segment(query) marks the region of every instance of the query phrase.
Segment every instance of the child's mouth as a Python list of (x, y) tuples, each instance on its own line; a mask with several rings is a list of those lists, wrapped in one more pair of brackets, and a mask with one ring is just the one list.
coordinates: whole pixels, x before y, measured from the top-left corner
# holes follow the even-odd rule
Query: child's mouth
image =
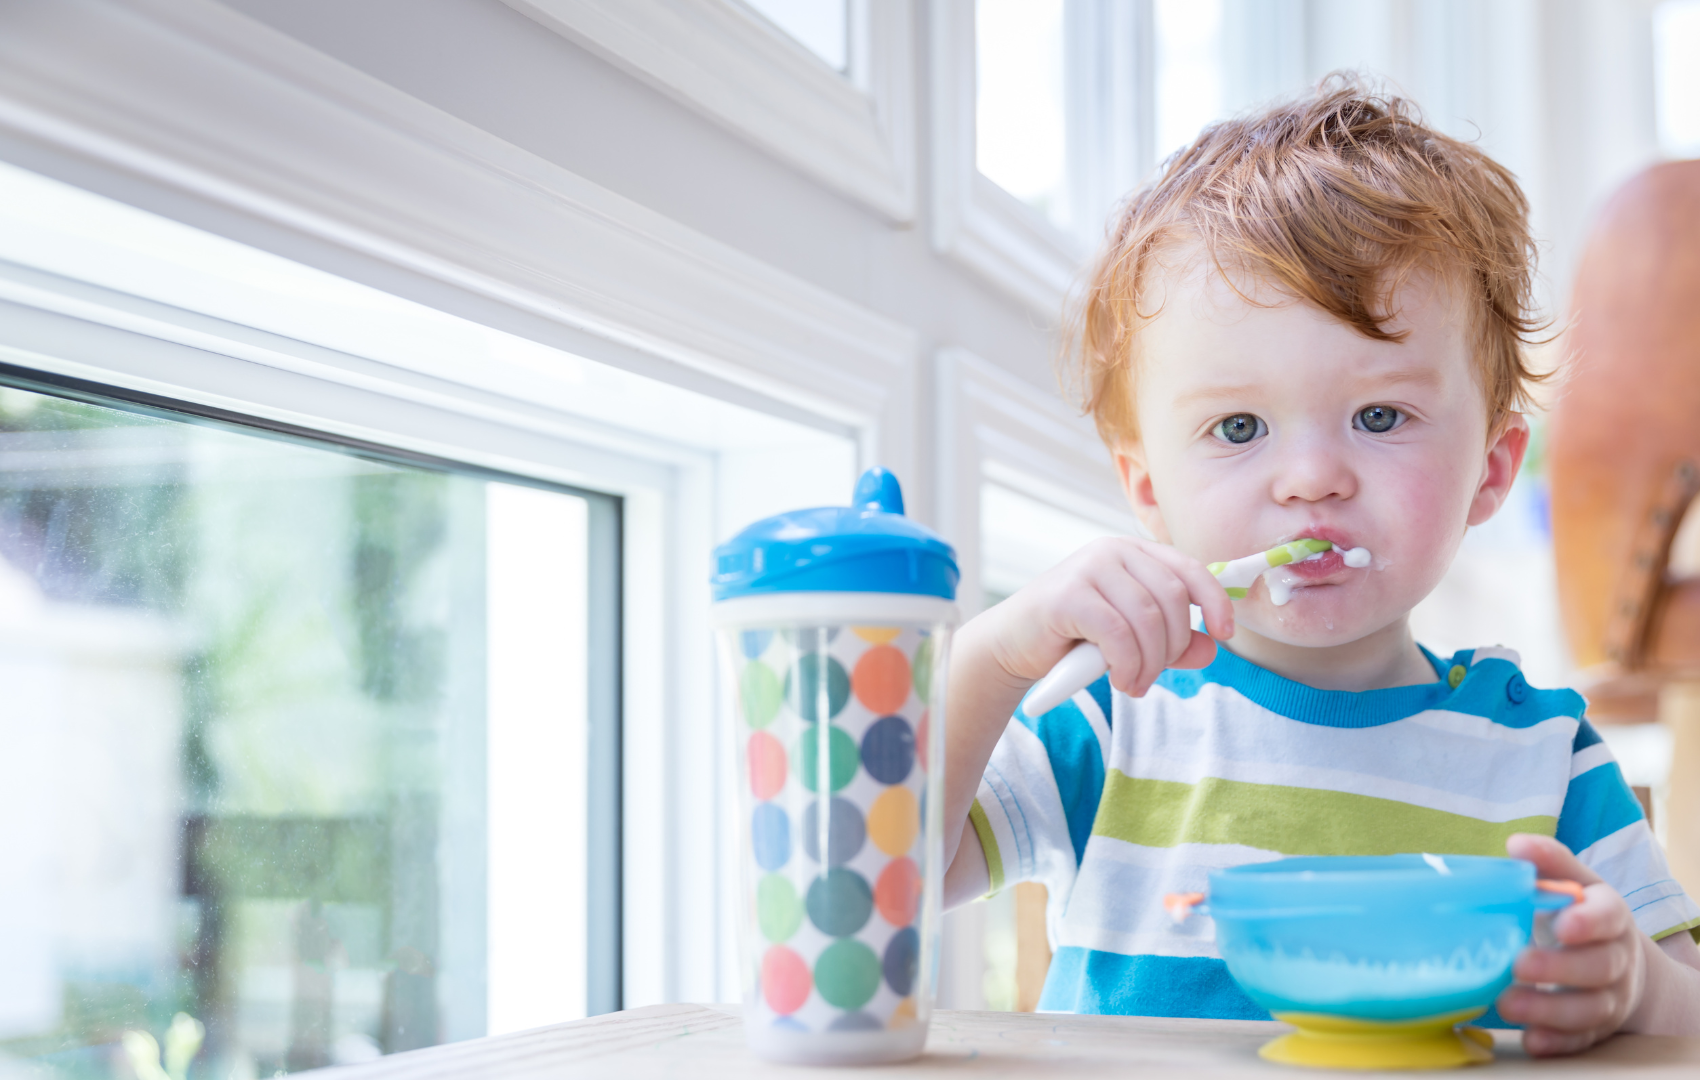
[(1272, 568), (1262, 575), (1271, 603), (1279, 608), (1289, 602), (1294, 590), (1324, 585), (1344, 583), (1351, 571), (1370, 565), (1370, 553), (1364, 548), (1349, 548), (1333, 537), (1318, 536), (1317, 539), (1328, 539), (1337, 546), (1329, 550), (1311, 555), (1309, 558)]

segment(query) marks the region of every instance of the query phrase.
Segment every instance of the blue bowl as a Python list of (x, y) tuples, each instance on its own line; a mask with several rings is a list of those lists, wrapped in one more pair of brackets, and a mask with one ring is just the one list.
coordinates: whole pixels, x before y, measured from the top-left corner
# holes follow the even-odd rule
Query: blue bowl
[(1252, 999), (1272, 1013), (1318, 1014), (1374, 1021), (1402, 1021), (1487, 1009), (1510, 982), (1513, 961), (1529, 940), (1536, 910), (1563, 907), (1570, 898), (1537, 891), (1533, 864), (1514, 859), (1468, 856), (1399, 855), (1379, 857), (1306, 857), (1237, 867), (1211, 873), (1208, 911), (1215, 923), (1217, 945), (1233, 977)]

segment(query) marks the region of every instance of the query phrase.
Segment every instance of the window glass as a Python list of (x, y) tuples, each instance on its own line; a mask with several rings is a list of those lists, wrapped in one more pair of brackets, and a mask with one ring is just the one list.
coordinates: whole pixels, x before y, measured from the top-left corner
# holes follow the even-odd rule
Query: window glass
[[(8, 872), (0, 897), (0, 1056), (33, 1059), (47, 1077), (145, 1077), (160, 1054), (198, 1049), (194, 1076), (255, 1077), (357, 1060), (485, 1032), (488, 1023), (538, 1021), (511, 1000), (537, 994), (550, 1020), (584, 1013), (586, 498), (361, 457), (339, 449), (0, 387), (0, 683), (7, 687), (0, 760), (0, 858)], [(549, 790), (531, 799), (494, 797), (543, 773)], [(488, 818), (512, 822), (505, 849), (486, 842)], [(509, 914), (507, 937), (488, 934), (488, 915)]]
[(986, 177), (1063, 228), (1071, 227), (1072, 217), (1068, 203), (1066, 90), (1064, 74), (1065, 26), (1064, 0), (978, 0), (976, 9), (977, 89), (976, 124), (976, 164)]
[(1205, 126), (1220, 116), (1224, 108), (1223, 27), (1221, 0), (1154, 0), (1155, 43), (1156, 125), (1156, 160), (1160, 162), (1190, 143)]
[(835, 70), (844, 71), (848, 66), (848, 0), (743, 0), (746, 4), (819, 57)]
[(1700, 156), (1700, 0), (1665, 0), (1654, 11), (1656, 100), (1658, 129), (1661, 145), (1669, 156), (1683, 158)]

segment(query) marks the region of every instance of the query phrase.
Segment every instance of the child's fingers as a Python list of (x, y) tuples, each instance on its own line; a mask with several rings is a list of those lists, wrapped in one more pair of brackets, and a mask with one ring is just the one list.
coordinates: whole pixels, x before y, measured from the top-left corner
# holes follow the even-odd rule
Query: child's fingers
[(1075, 631), (1078, 637), (1097, 645), (1108, 667), (1112, 686), (1125, 692), (1136, 686), (1144, 663), (1141, 644), (1129, 619), (1099, 591), (1091, 590), (1090, 595), (1082, 598), (1082, 606), (1074, 613)]
[[(1165, 631), (1165, 648), (1159, 660), (1166, 667), (1181, 655), (1190, 644), (1191, 632), (1190, 591), (1181, 577), (1167, 564), (1154, 559), (1134, 557), (1123, 560), (1125, 570), (1144, 587), (1161, 609)], [(1150, 677), (1155, 679), (1160, 670)]]
[(1575, 1031), (1562, 1031), (1545, 1028), (1532, 1028), (1525, 1031), (1523, 1038), (1524, 1051), (1534, 1057), (1551, 1057), (1577, 1053), (1588, 1048), (1605, 1036), (1600, 1030)]
[(1620, 1009), (1619, 992), (1615, 989), (1541, 991), (1527, 986), (1513, 986), (1504, 992), (1497, 1003), (1501, 1017), (1510, 1022), (1532, 1028), (1543, 1028), (1566, 1032), (1587, 1032), (1611, 1024)]
[(1634, 927), (1633, 916), (1626, 903), (1617, 892), (1608, 885), (1597, 884), (1585, 887), (1582, 901), (1560, 911), (1554, 920), (1552, 929), (1556, 938), (1567, 947), (1571, 947), (1613, 940), (1626, 934)]
[(1174, 660), (1169, 666), (1173, 668), (1192, 669), (1205, 667), (1214, 660), (1217, 649), (1216, 642), (1206, 634), (1196, 631), (1191, 631), (1191, 638), (1187, 648), (1178, 659)]
[(1209, 634), (1218, 640), (1230, 640), (1234, 633), (1235, 615), (1232, 601), (1219, 581), (1199, 562), (1166, 545), (1153, 544), (1142, 546), (1142, 550), (1171, 569), (1187, 588), (1190, 603), (1200, 606)]
[(1577, 858), (1563, 843), (1551, 836), (1517, 833), (1507, 838), (1506, 847), (1509, 856), (1534, 863), (1539, 878), (1577, 881), (1584, 885), (1592, 885), (1603, 880)]
[(1520, 983), (1537, 984), (1555, 984), (1574, 989), (1597, 989), (1612, 985), (1628, 977), (1635, 959), (1628, 946), (1620, 939), (1562, 949), (1527, 948), (1518, 958), (1513, 969), (1514, 976)]
[(1136, 578), (1118, 566), (1102, 574), (1094, 583), (1106, 601), (1115, 608), (1128, 625), (1138, 645), (1139, 663), (1131, 681), (1118, 687), (1132, 696), (1139, 696), (1161, 673), (1170, 653), (1170, 637), (1169, 616), (1160, 600)]

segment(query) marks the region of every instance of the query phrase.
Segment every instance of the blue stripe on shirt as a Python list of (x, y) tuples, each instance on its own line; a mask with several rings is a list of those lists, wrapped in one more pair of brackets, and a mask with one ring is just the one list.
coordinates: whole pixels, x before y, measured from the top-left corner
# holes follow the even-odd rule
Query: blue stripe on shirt
[[(1106, 776), (1101, 746), (1093, 729), (1078, 705), (1069, 700), (1034, 719), (1019, 707), (1015, 714), (1016, 719), (1034, 733), (1044, 746), (1058, 790), (1077, 867), (1083, 858), (1104, 789)], [(1106, 675), (1092, 686), (1094, 698), (1107, 704), (1109, 683)], [(1103, 697), (1096, 689), (1101, 682)]]
[(1573, 741), (1572, 752), (1576, 753), (1602, 742), (1602, 738), (1590, 723), (1584, 717), (1581, 721)]
[(1555, 833), (1557, 839), (1573, 852), (1580, 852), (1625, 827), (1643, 819), (1642, 809), (1615, 762), (1606, 762), (1570, 780)]
[(1222, 959), (1120, 954), (1067, 946), (1055, 952), (1037, 1008), (1042, 1011), (1096, 1014), (1193, 1017), (1215, 1019), (1270, 1020), (1269, 1013), (1255, 1004), (1233, 980)]

